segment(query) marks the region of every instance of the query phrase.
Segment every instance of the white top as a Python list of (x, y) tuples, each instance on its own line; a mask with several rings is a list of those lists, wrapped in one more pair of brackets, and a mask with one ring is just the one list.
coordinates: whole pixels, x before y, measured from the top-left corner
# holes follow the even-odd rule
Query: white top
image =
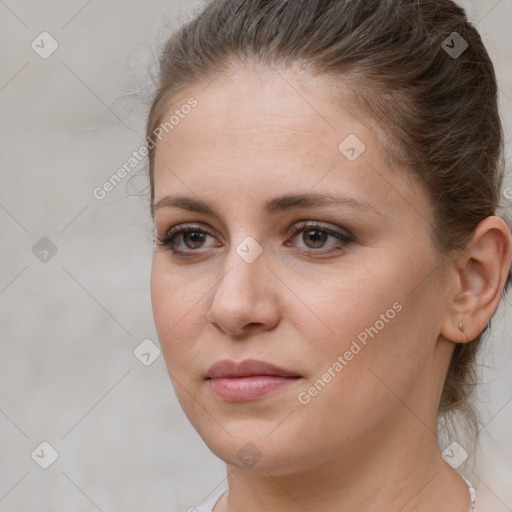
[(187, 512), (213, 512), (213, 509), (218, 500), (222, 497), (222, 495), (226, 493), (228, 489), (226, 488), (224, 489), (218, 493), (208, 501), (196, 507), (193, 507), (189, 508)]
[[(227, 487), (212, 497), (210, 500), (196, 507), (192, 507), (188, 509), (188, 512), (213, 512), (213, 508), (223, 495), (228, 491)], [(468, 486), (471, 502), (470, 508), (468, 512), (475, 512), (475, 490), (471, 482), (461, 475), (464, 480)]]

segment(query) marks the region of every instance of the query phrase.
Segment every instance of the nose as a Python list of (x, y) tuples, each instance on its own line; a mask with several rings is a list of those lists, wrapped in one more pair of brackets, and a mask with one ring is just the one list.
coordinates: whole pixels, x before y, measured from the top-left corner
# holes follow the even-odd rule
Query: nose
[(279, 310), (276, 289), (277, 280), (271, 270), (268, 268), (264, 252), (254, 261), (249, 263), (242, 259), (233, 248), (233, 253), (226, 261), (223, 274), (218, 283), (214, 288), (212, 301), (206, 319), (216, 328), (224, 333), (236, 337), (242, 337), (250, 333), (269, 330), (275, 327), (279, 321)]

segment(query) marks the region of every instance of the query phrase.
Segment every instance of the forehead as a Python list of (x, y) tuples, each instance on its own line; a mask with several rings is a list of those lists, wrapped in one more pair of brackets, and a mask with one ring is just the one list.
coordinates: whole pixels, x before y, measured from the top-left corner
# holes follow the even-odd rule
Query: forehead
[(392, 171), (368, 119), (354, 114), (346, 94), (328, 77), (314, 77), (294, 71), (237, 68), (227, 73), (223, 73), (212, 81), (195, 85), (175, 99), (164, 120), (177, 111), (192, 98), (198, 103), (187, 115), (181, 115), (179, 123), (163, 136), (156, 149), (154, 174), (155, 202), (178, 189), (185, 192), (201, 193), (213, 184), (217, 193), (224, 186), (239, 194), (238, 198), (279, 192), (286, 193), (294, 186), (294, 192), (304, 192), (314, 187), (351, 192), (381, 200), (390, 200), (406, 185), (398, 172)]
[[(163, 118), (164, 122), (175, 115), (193, 98), (197, 104), (188, 114), (180, 117), (179, 122), (166, 131), (156, 149), (156, 166), (170, 159), (176, 163), (186, 156), (189, 164), (193, 161), (209, 158), (213, 165), (214, 156), (222, 153), (224, 161), (245, 161), (245, 165), (250, 165), (251, 161), (269, 159), (276, 163), (288, 159), (291, 150), (295, 158), (307, 156), (319, 160), (334, 159), (339, 157), (338, 145), (348, 135), (355, 132), (369, 150), (373, 147), (373, 136), (362, 120), (351, 116), (332, 97), (332, 83), (325, 77), (313, 77), (294, 71), (263, 70), (237, 67), (216, 77), (211, 81), (195, 85), (175, 99)], [(321, 159), (319, 144), (323, 149)], [(193, 144), (193, 155), (189, 152)]]
[[(254, 129), (260, 128), (277, 129), (283, 136), (290, 132), (307, 132), (321, 135), (327, 130), (334, 131), (338, 128), (328, 118), (328, 114), (335, 109), (337, 118), (346, 113), (340, 107), (340, 100), (344, 90), (339, 87), (335, 88), (335, 82), (325, 76), (314, 77), (302, 71), (290, 69), (286, 70), (238, 66), (220, 74), (206, 84), (197, 85), (180, 98), (182, 102), (188, 95), (195, 93), (200, 107), (195, 111), (204, 119), (209, 118), (210, 127), (213, 133), (217, 126), (234, 131), (241, 128)], [(367, 123), (361, 114), (360, 121)]]

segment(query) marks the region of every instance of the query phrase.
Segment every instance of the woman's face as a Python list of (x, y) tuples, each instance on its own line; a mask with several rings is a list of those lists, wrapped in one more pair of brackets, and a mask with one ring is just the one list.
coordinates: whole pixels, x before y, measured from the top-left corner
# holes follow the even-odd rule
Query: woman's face
[[(440, 327), (447, 313), (441, 267), (431, 244), (432, 209), (423, 189), (389, 166), (369, 121), (351, 116), (341, 100), (332, 101), (332, 82), (293, 73), (234, 69), (230, 74), (188, 90), (163, 119), (178, 115), (157, 146), (155, 164), (155, 231), (162, 240), (172, 228), (183, 226), (188, 231), (175, 236), (170, 246), (155, 245), (151, 282), (152, 302), (157, 331), (174, 388), (185, 414), (212, 451), (228, 463), (249, 470), (286, 474), (336, 460), (359, 460), (383, 435), (402, 443), (407, 436), (435, 428), (436, 407), (453, 344), (439, 337)], [(277, 365), (295, 377), (206, 378), (212, 364), (222, 360), (239, 362), (251, 359)]]

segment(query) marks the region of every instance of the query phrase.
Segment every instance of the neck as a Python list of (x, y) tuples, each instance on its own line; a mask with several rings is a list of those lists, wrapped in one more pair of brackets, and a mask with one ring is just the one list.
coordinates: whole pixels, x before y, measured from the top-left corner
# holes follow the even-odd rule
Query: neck
[[(437, 432), (428, 428), (409, 412), (408, 423), (397, 434), (384, 436), (381, 431), (371, 442), (359, 443), (357, 450), (338, 452), (330, 459), (324, 457), (324, 464), (313, 464), (301, 471), (273, 475), (270, 471), (250, 472), (228, 464), (227, 473), (229, 492), (219, 501), (214, 512), (258, 512), (276, 509), (280, 512), (295, 512), (307, 510), (318, 512), (358, 512), (378, 510), (384, 512), (430, 512), (435, 509), (447, 512), (469, 512), (470, 500), (467, 485), (459, 475), (442, 459), (437, 440)], [(418, 436), (418, 423), (422, 433)], [(400, 418), (403, 426), (405, 418)]]

